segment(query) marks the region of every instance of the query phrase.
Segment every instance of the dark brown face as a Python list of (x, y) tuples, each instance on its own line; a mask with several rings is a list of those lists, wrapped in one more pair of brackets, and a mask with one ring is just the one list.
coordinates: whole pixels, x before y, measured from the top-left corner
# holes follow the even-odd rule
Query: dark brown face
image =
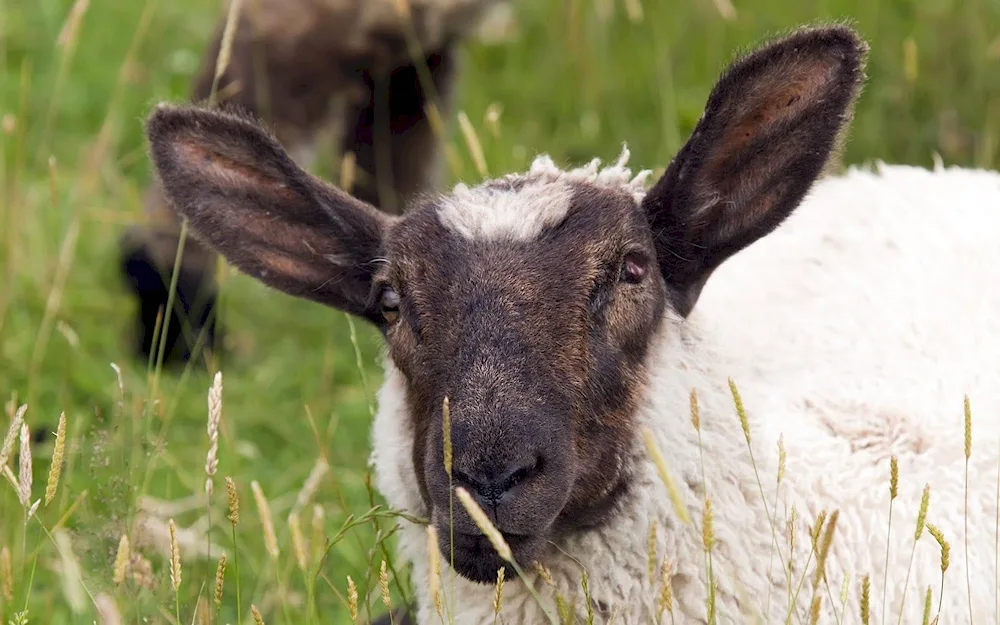
[[(390, 355), (406, 378), (411, 424), (415, 438), (413, 466), (425, 502), (442, 537), (449, 537), (449, 485), (466, 487), (501, 530), (521, 561), (531, 562), (547, 538), (601, 522), (627, 488), (635, 403), (644, 377), (644, 358), (667, 301), (664, 283), (656, 269), (656, 253), (644, 214), (633, 194), (624, 189), (526, 176), (510, 178), (512, 186), (500, 184), (476, 197), (429, 201), (414, 208), (387, 232), (384, 259), (375, 274), (371, 299), (372, 317), (380, 316)], [(454, 511), (457, 568), (471, 579), (494, 582), (499, 562), (460, 505)], [(479, 201), (494, 219), (485, 224), (468, 216), (461, 225), (449, 220), (447, 203)], [(445, 473), (442, 418), (443, 398), (450, 400), (453, 480)], [(548, 221), (538, 227), (525, 227), (523, 212), (547, 211)], [(509, 220), (495, 219), (500, 203), (508, 203)], [(464, 226), (478, 227), (472, 237)]]
[[(691, 312), (707, 279), (722, 262), (776, 228), (799, 203), (836, 149), (861, 83), (866, 46), (850, 28), (837, 26), (799, 31), (735, 62), (719, 80), (690, 139), (649, 192), (621, 166), (562, 171), (546, 158), (537, 159), (529, 172), (416, 202), (404, 216), (389, 216), (302, 171), (256, 122), (234, 114), (187, 108), (158, 107), (147, 124), (152, 156), (167, 196), (200, 238), (245, 273), (288, 294), (310, 299), (368, 320), (383, 330), (391, 357), (406, 379), (406, 427), (414, 437), (412, 470), (443, 543), (449, 543), (449, 485), (464, 486), (492, 518), (523, 566), (542, 555), (548, 540), (613, 519), (616, 502), (627, 494), (638, 451), (636, 422), (656, 336), (668, 331), (661, 320), (667, 306), (683, 318)], [(454, 512), (456, 570), (471, 580), (491, 583), (501, 562), (458, 504)], [(451, 481), (444, 469), (442, 402), (450, 404), (453, 469)]]

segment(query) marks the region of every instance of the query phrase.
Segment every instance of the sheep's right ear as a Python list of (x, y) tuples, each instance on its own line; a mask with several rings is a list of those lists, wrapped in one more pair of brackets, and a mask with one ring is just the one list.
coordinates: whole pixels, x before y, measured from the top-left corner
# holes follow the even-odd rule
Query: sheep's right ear
[(376, 257), (390, 216), (305, 172), (293, 162), (278, 141), (252, 120), (230, 112), (161, 105), (151, 114), (146, 127), (153, 161), (169, 202), (189, 223), (195, 237), (211, 246), (241, 271), (276, 289), (376, 321), (366, 306)]
[(775, 229), (799, 204), (829, 160), (849, 122), (852, 105), (861, 87), (867, 46), (851, 28), (838, 26), (805, 29), (765, 46), (731, 64), (711, 92), (703, 116), (690, 138), (644, 200), (643, 207), (655, 238), (661, 272), (669, 289), (674, 310), (685, 316), (692, 310), (707, 279), (722, 262)]

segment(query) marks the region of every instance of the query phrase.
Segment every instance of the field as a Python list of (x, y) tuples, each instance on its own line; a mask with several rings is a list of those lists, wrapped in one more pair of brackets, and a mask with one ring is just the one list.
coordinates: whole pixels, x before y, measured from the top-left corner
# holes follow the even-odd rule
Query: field
[[(155, 102), (182, 100), (219, 14), (216, 0), (0, 0), (0, 394), (5, 405), (0, 434), (21, 403), (31, 431), (54, 430), (65, 413), (65, 457), (58, 489), (49, 502), (43, 495), (53, 452), (53, 436), (33, 446), (33, 496), (44, 500), (30, 521), (13, 488), (0, 483), (0, 621), (63, 624), (97, 620), (94, 598), (110, 595), (129, 622), (189, 622), (210, 611), (212, 623), (248, 622), (252, 602), (267, 623), (348, 622), (347, 575), (357, 583), (362, 620), (384, 610), (378, 583), (379, 564), (391, 560), (393, 519), (366, 485), (369, 425), (379, 378), (377, 332), (338, 313), (273, 292), (230, 270), (223, 278), (221, 315), (230, 335), (223, 361), (223, 406), (213, 506), (199, 503), (205, 480), (207, 398), (214, 370), (150, 371), (128, 349), (134, 305), (119, 274), (117, 238), (125, 226), (142, 218), (140, 196), (150, 173), (141, 124)], [(491, 175), (524, 168), (539, 151), (562, 163), (614, 158), (626, 141), (638, 166), (663, 168), (694, 126), (719, 69), (742, 47), (803, 22), (850, 18), (872, 45), (868, 77), (842, 161), (851, 164), (875, 159), (931, 166), (934, 161), (994, 168), (1000, 159), (1000, 4), (994, 0), (736, 0), (733, 13), (727, 0), (528, 0), (519, 3), (509, 40), (467, 44), (457, 107), (472, 121)], [(214, 613), (215, 559), (185, 559), (180, 591), (174, 594), (161, 544), (132, 546), (152, 567), (116, 588), (114, 574), (119, 541), (147, 498), (146, 511), (193, 502), (185, 508), (159, 510), (163, 520), (174, 517), (187, 549), (223, 548), (229, 557), (221, 613)], [(317, 462), (329, 465), (298, 517), (314, 549), (323, 533), (332, 544), (315, 576), (300, 571), (287, 518)], [(465, 137), (453, 122), (448, 139), (456, 156), (449, 180), (481, 178)], [(279, 556), (269, 555), (250, 483), (257, 481), (275, 519)], [(232, 476), (242, 506), (235, 535), (226, 516), (225, 476)], [(394, 603), (408, 596), (405, 572), (389, 566)], [(314, 503), (323, 507), (321, 534), (313, 534)]]

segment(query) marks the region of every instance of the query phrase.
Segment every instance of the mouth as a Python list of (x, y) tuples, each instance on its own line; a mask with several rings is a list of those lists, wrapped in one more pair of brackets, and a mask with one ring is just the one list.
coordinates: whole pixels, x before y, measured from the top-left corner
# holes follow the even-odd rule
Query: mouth
[[(511, 564), (500, 557), (492, 544), (486, 536), (480, 533), (471, 534), (456, 531), (452, 534), (447, 527), (439, 528), (439, 545), (442, 557), (446, 561), (451, 563), (455, 571), (464, 578), (479, 584), (492, 585), (496, 583), (499, 569), (506, 567), (505, 578), (510, 578), (513, 573)], [(502, 534), (511, 550), (515, 561), (522, 567), (534, 561), (544, 541), (541, 537), (524, 535)]]

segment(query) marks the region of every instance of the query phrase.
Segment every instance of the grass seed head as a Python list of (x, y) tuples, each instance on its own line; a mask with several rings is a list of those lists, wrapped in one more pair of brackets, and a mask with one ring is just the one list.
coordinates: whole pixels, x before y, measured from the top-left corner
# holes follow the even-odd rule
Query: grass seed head
[(497, 573), (497, 580), (495, 588), (494, 602), (493, 605), (495, 615), (499, 615), (502, 604), (503, 591), (505, 580), (505, 567), (501, 567)]
[(257, 508), (264, 536), (265, 547), (272, 558), (277, 559), (280, 554), (276, 533), (269, 504), (258, 482), (255, 480), (251, 482), (251, 488)]
[(116, 555), (113, 572), (113, 583), (117, 586), (123, 582), (128, 571), (131, 558), (129, 540), (128, 535), (123, 533), (120, 539)]
[(66, 419), (64, 411), (59, 417), (51, 462), (46, 487), (44, 505), (47, 507), (53, 499), (57, 491), (60, 478), (65, 450)]
[(358, 621), (358, 592), (355, 583), (349, 574), (347, 577), (347, 587), (349, 612), (351, 616), (352, 622), (356, 624)]
[(944, 536), (943, 532), (936, 526), (928, 522), (926, 525), (929, 532), (939, 545), (941, 554), (940, 563), (942, 573), (946, 572), (950, 563), (950, 545)]
[(224, 582), (227, 559), (225, 552), (222, 552), (219, 559), (215, 578), (214, 595), (214, 600), (217, 607), (221, 606), (224, 588)]
[(382, 600), (387, 610), (392, 611), (392, 605), (388, 578), (386, 561), (383, 559), (380, 566), (379, 573), (379, 586)]
[(860, 607), (860, 614), (863, 625), (869, 625), (870, 621), (870, 575), (865, 575), (862, 581), (862, 589)]
[(30, 503), (33, 477), (32, 467), (31, 440), (29, 426), (22, 421), (20, 434), (19, 453), (19, 471), (18, 475), (19, 483), (19, 490), (18, 494), (21, 505), (26, 509), (30, 507)]
[(309, 567), (306, 542), (302, 531), (298, 513), (293, 511), (288, 515), (288, 523), (290, 531), (295, 558), (300, 570), (304, 573), (308, 572)]
[(234, 526), (238, 524), (240, 519), (239, 500), (234, 482), (232, 478), (228, 476), (225, 479), (227, 492), (228, 506), (228, 513), (227, 517)]
[(692, 389), (689, 397), (691, 418), (692, 424), (695, 430), (700, 432), (700, 414), (696, 390)]
[(971, 457), (972, 439), (972, 422), (971, 407), (969, 398), (966, 394), (964, 398), (964, 448), (965, 456), (967, 460)]
[(13, 599), (13, 585), (12, 562), (10, 549), (5, 545), (0, 550), (0, 596), (9, 604)]
[(256, 625), (266, 625), (259, 610), (255, 604), (251, 604), (251, 613), (253, 618)]
[(898, 459), (893, 455), (890, 461), (890, 499), (893, 500), (898, 496)]
[(919, 540), (925, 526), (926, 516), (929, 504), (929, 495), (930, 489), (929, 484), (926, 484), (923, 490), (920, 506), (918, 514), (916, 527), (914, 535), (914, 540)]
[(176, 529), (176, 525), (172, 517), (168, 522), (170, 541), (170, 551), (171, 555), (170, 568), (170, 577), (172, 588), (177, 593), (181, 584), (182, 577), (180, 553), (177, 537)]
[(728, 380), (734, 403), (747, 443), (750, 444), (751, 440), (751, 435), (747, 415), (739, 392), (735, 382), (731, 379)]
[(451, 433), (452, 434), (450, 414), (450, 403), (449, 399), (446, 395), (443, 400), (442, 411), (443, 444), (444, 466), (446, 472), (450, 480), (452, 476), (453, 452)]

